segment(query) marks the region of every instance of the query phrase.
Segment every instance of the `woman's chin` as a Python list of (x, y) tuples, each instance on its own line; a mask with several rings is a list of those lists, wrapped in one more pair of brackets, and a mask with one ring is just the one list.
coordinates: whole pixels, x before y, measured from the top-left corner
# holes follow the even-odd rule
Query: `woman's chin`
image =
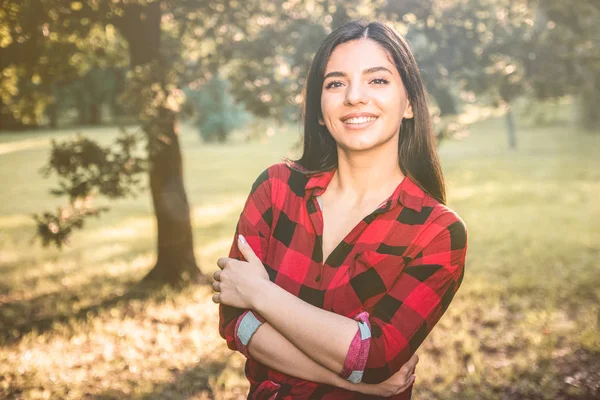
[(348, 137), (342, 142), (337, 145), (346, 151), (353, 152), (365, 152), (378, 149), (383, 147), (390, 146), (394, 146), (394, 148), (397, 148), (397, 143), (393, 145), (393, 136), (389, 137), (384, 137), (372, 135), (363, 135), (359, 136), (357, 135), (354, 137)]
[(340, 146), (347, 152), (351, 152), (358, 153), (369, 151), (374, 149), (377, 147), (377, 143), (372, 141), (352, 141), (350, 142), (344, 143)]

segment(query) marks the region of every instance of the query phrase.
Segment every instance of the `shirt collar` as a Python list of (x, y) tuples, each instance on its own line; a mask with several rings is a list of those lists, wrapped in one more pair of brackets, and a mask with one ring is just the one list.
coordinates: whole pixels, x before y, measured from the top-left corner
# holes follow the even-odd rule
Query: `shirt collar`
[[(410, 178), (406, 176), (394, 191), (388, 200), (392, 200), (390, 205), (397, 203), (414, 210), (420, 212), (423, 206), (425, 195), (424, 191)], [(307, 192), (310, 196), (319, 196), (325, 191), (333, 176), (337, 168), (330, 169), (332, 170), (311, 174), (305, 188)]]

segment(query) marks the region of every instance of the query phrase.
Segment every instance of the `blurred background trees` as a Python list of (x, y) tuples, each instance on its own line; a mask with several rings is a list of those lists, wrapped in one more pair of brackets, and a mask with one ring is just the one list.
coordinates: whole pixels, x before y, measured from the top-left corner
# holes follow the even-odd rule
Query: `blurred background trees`
[[(310, 61), (320, 42), (332, 30), (353, 18), (385, 19), (410, 40), (439, 116), (449, 118), (460, 114), (466, 104), (485, 103), (505, 110), (509, 147), (517, 148), (516, 116), (511, 106), (520, 98), (539, 101), (567, 96), (577, 97), (580, 125), (590, 130), (600, 127), (600, 114), (596, 113), (600, 90), (600, 6), (593, 0), (581, 0), (572, 4), (555, 0), (473, 0), (409, 0), (405, 1), (353, 0), (347, 2), (278, 0), (271, 2), (226, 0), (218, 1), (168, 0), (80, 0), (5, 0), (0, 11), (0, 130), (50, 126), (136, 122), (140, 129), (125, 129), (118, 143), (102, 147), (88, 138), (54, 145), (46, 173), (59, 176), (60, 194), (69, 196), (69, 205), (55, 213), (45, 213), (37, 217), (39, 231), (47, 243), (63, 243), (75, 228), (82, 227), (85, 217), (99, 213), (87, 199), (97, 195), (116, 197), (136, 193), (143, 173), (147, 173), (158, 227), (156, 266), (147, 278), (171, 282), (199, 277), (193, 251), (188, 202), (182, 180), (181, 151), (177, 133), (177, 118), (183, 106), (193, 109), (202, 139), (224, 143), (229, 132), (255, 118), (270, 118), (280, 122), (297, 120), (300, 116), (301, 92)], [(130, 185), (137, 190), (113, 190)]]
[(234, 99), (230, 93), (230, 82), (216, 75), (197, 89), (188, 88), (185, 92), (187, 101), (190, 105), (194, 116), (195, 123), (199, 130), (200, 137), (206, 142), (215, 142), (224, 143), (228, 137), (234, 130), (243, 126), (250, 119), (250, 115), (245, 111), (243, 104), (238, 104)]

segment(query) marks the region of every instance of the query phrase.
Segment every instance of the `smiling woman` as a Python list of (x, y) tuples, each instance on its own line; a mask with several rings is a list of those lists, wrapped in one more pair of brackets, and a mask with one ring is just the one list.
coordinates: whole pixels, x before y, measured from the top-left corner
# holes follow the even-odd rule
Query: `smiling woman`
[[(368, 40), (360, 40), (340, 44), (332, 53), (326, 68), (321, 99), (321, 109), (324, 117), (319, 119), (319, 123), (326, 126), (328, 131), (344, 152), (371, 149), (380, 146), (396, 139), (403, 119), (414, 117), (401, 77), (392, 60), (376, 41)], [(392, 153), (397, 152), (394, 145)]]
[(416, 350), (446, 310), (463, 280), (467, 241), (465, 224), (445, 203), (445, 188), (433, 141), (425, 93), (414, 57), (406, 41), (384, 24), (355, 21), (330, 33), (316, 54), (306, 83), (304, 122), (304, 152), (301, 159), (271, 166), (256, 179), (239, 220), (229, 257), (218, 259), (219, 270), (214, 274), (214, 301), (220, 304), (220, 332), (230, 348), (242, 352), (247, 358), (245, 371), (251, 385), (250, 399), (356, 399), (390, 397), (410, 400), (417, 358)]

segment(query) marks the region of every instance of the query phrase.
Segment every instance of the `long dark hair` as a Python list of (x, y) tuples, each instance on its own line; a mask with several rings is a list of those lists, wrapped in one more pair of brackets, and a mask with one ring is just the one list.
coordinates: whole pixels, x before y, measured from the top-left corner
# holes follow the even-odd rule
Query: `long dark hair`
[(303, 156), (294, 162), (308, 174), (330, 170), (338, 165), (336, 143), (326, 127), (317, 122), (322, 118), (321, 105), (321, 95), (326, 65), (334, 49), (340, 44), (365, 38), (375, 41), (392, 57), (405, 87), (414, 115), (411, 119), (403, 119), (400, 130), (398, 153), (399, 166), (404, 175), (410, 178), (427, 193), (442, 204), (446, 204), (445, 183), (436, 151), (427, 102), (427, 96), (417, 64), (407, 41), (390, 27), (378, 22), (367, 22), (361, 20), (350, 22), (335, 30), (325, 39), (313, 59), (304, 90), (304, 110)]

